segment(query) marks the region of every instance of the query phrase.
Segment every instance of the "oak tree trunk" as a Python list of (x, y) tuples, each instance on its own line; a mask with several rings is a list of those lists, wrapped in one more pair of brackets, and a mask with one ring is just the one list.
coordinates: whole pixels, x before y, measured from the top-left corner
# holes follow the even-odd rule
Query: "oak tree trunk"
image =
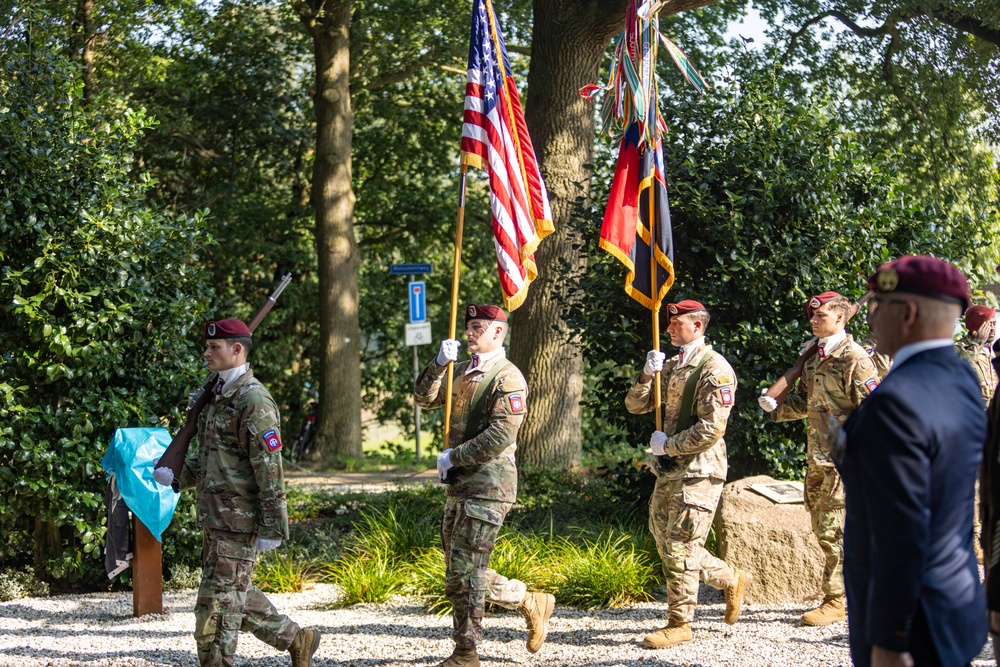
[(354, 195), (351, 184), (353, 115), (350, 97), (350, 42), (351, 8), (349, 1), (319, 2), (295, 1), (296, 8), (309, 29), (314, 41), (316, 80), (314, 102), (316, 121), (316, 146), (312, 188), (319, 283), (320, 351), (320, 388), (316, 443), (312, 458), (328, 462), (362, 457), (359, 297), (358, 287), (360, 258), (353, 225)]
[(569, 340), (561, 314), (562, 304), (570, 297), (564, 277), (584, 268), (583, 254), (573, 247), (581, 241), (568, 225), (578, 197), (588, 198), (590, 173), (586, 167), (592, 160), (594, 139), (594, 106), (577, 95), (578, 88), (597, 80), (600, 63), (611, 36), (620, 30), (624, 17), (624, 2), (612, 16), (602, 18), (595, 14), (593, 3), (535, 0), (533, 35), (525, 112), (525, 117), (549, 194), (555, 232), (543, 240), (535, 254), (539, 277), (532, 285), (525, 303), (512, 315), (511, 357), (525, 373), (529, 388), (529, 410), (518, 436), (518, 464), (565, 468), (579, 465), (581, 456), (581, 400), (583, 384), (583, 360), (581, 350)]

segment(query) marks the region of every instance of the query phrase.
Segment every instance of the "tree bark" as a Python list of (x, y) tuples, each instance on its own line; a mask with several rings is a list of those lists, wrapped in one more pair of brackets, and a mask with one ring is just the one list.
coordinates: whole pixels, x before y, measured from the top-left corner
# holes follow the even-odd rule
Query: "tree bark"
[(353, 221), (355, 198), (352, 188), (352, 145), (353, 115), (350, 97), (350, 42), (351, 8), (349, 0), (337, 2), (308, 2), (296, 1), (295, 6), (313, 37), (315, 54), (316, 86), (314, 101), (316, 120), (316, 144), (312, 189), (312, 202), (315, 213), (319, 287), (320, 347), (320, 388), (316, 443), (312, 458), (328, 462), (362, 457), (360, 340), (358, 276), (360, 261)]
[(562, 277), (584, 269), (583, 255), (574, 247), (581, 241), (568, 225), (578, 197), (588, 198), (590, 174), (586, 166), (592, 160), (594, 136), (594, 107), (577, 95), (578, 88), (597, 80), (601, 59), (611, 37), (620, 30), (624, 20), (624, 2), (617, 3), (611, 14), (602, 16), (591, 3), (534, 0), (534, 22), (525, 116), (549, 194), (555, 232), (543, 240), (535, 254), (539, 274), (524, 304), (512, 315), (511, 358), (525, 373), (529, 388), (529, 413), (519, 432), (518, 460), (521, 465), (566, 468), (579, 465), (581, 457), (583, 362), (581, 350), (571, 342), (562, 319), (562, 305), (571, 295)]
[(83, 87), (82, 96), (84, 104), (89, 106), (93, 98), (94, 90), (94, 54), (96, 42), (96, 27), (93, 20), (94, 0), (77, 0), (71, 43), (71, 51), (74, 56), (78, 56), (82, 67)]
[[(529, 410), (518, 436), (518, 460), (521, 465), (569, 468), (580, 464), (582, 451), (582, 418), (583, 360), (581, 350), (570, 340), (561, 312), (563, 303), (573, 297), (572, 275), (586, 268), (580, 244), (597, 240), (579, 238), (568, 226), (580, 196), (589, 205), (590, 174), (586, 167), (592, 160), (595, 128), (595, 107), (578, 96), (578, 88), (597, 81), (601, 61), (611, 38), (623, 30), (627, 1), (623, 0), (534, 0), (534, 23), (525, 111), (526, 120), (547, 186), (556, 231), (541, 242), (535, 256), (539, 274), (524, 304), (512, 315), (511, 358), (525, 373), (529, 388)], [(711, 4), (716, 0), (668, 0), (660, 10), (661, 17)]]

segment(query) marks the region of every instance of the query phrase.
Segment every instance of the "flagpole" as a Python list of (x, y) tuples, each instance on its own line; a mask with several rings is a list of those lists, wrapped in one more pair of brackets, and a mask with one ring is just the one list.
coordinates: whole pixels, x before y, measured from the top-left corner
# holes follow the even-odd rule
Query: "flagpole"
[[(464, 220), (467, 170), (467, 165), (462, 163), (460, 175), (460, 200), (457, 215), (453, 270), (453, 277), (448, 339), (455, 339), (458, 304), (462, 244)], [(447, 368), (445, 407), (442, 450), (448, 449), (450, 445), (450, 420), (452, 407), (453, 374), (454, 362), (449, 361)]]
[[(659, 318), (660, 302), (658, 298), (657, 277), (657, 264), (655, 256), (656, 242), (656, 220), (655, 213), (656, 179), (654, 173), (648, 190), (649, 194), (648, 200), (649, 204), (648, 226), (650, 233), (650, 249), (651, 297), (653, 302), (652, 315), (652, 328), (653, 350), (660, 351), (660, 341)], [(656, 421), (656, 429), (662, 432), (663, 424), (662, 413), (660, 409), (662, 400), (661, 391), (661, 375), (658, 370), (654, 375), (654, 397)]]

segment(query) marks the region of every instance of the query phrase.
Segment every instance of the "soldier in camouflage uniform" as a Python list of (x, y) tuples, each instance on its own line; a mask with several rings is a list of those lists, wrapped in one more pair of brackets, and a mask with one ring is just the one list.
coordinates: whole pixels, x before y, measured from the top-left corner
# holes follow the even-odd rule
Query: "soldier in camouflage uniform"
[[(985, 404), (988, 408), (997, 386), (998, 377), (994, 364), (994, 353), (991, 345), (995, 334), (994, 308), (983, 305), (978, 305), (970, 307), (965, 316), (964, 320), (968, 334), (954, 344), (957, 354), (970, 362), (976, 372)], [(977, 483), (973, 520), (974, 536), (973, 545), (979, 564), (983, 563), (983, 554), (980, 540), (981, 528), (981, 521), (979, 501), (980, 496)]]
[(257, 554), (277, 547), (289, 534), (280, 450), (280, 416), (271, 394), (253, 375), (246, 360), (251, 347), (251, 333), (243, 322), (231, 319), (208, 323), (205, 335), (207, 368), (218, 373), (215, 396), (199, 416), (197, 447), (186, 459), (177, 481), (168, 467), (154, 470), (158, 482), (178, 489), (195, 488), (198, 525), (203, 528), (202, 578), (195, 607), (196, 625), (194, 635), (201, 667), (233, 667), (239, 631), (250, 632), (263, 642), (291, 654), (293, 667), (310, 667), (320, 640), (319, 631), (302, 628), (286, 615), (280, 614), (260, 590), (250, 582)]
[[(663, 400), (663, 431), (655, 431), (650, 442), (654, 458), (654, 471), (657, 477), (649, 508), (649, 527), (656, 543), (666, 581), (669, 609), (668, 625), (646, 636), (642, 643), (649, 648), (663, 648), (691, 641), (693, 634), (690, 626), (697, 603), (699, 580), (725, 592), (726, 609), (724, 619), (727, 624), (734, 624), (740, 615), (744, 591), (750, 580), (750, 575), (729, 565), (706, 550), (705, 545), (727, 475), (727, 454), (724, 435), (734, 400), (737, 383), (734, 371), (728, 362), (705, 343), (704, 333), (710, 318), (704, 306), (697, 301), (687, 300), (667, 306), (669, 321), (667, 329), (672, 343), (680, 348), (679, 354), (665, 361), (665, 354), (655, 350), (649, 352), (644, 369), (625, 398), (626, 409), (635, 415), (656, 410), (654, 375), (660, 371)], [(687, 416), (682, 415), (685, 390), (689, 377), (694, 384)]]
[(869, 331), (869, 335), (864, 338), (860, 344), (869, 356), (874, 364), (879, 381), (881, 382), (889, 371), (891, 367), (892, 361), (888, 356), (877, 351), (877, 342), (874, 337)]
[(997, 386), (998, 376), (993, 364), (994, 354), (991, 346), (995, 331), (995, 323), (993, 319), (996, 309), (982, 305), (977, 305), (972, 307), (965, 313), (965, 323), (968, 334), (955, 343), (956, 352), (971, 363), (978, 376), (985, 405), (988, 406)]
[(805, 483), (805, 504), (810, 513), (812, 526), (825, 557), (822, 578), (823, 603), (802, 615), (801, 620), (804, 625), (822, 626), (846, 619), (846, 602), (843, 579), (843, 529), (845, 514), (842, 482), (831, 458), (827, 436), (831, 417), (842, 425), (853, 410), (877, 387), (880, 380), (873, 361), (865, 349), (844, 330), (851, 311), (851, 302), (836, 292), (827, 292), (810, 298), (806, 310), (815, 336), (819, 337), (817, 354), (805, 362), (802, 373), (782, 405), (778, 407), (774, 399), (763, 394), (757, 400), (776, 422), (807, 418), (807, 469)]
[[(506, 315), (500, 307), (469, 304), (465, 310), (465, 332), (472, 360), (455, 364), (448, 448), (438, 456), (438, 474), (447, 487), (447, 500), (441, 528), (446, 570), (445, 591), (453, 606), (453, 629), (454, 653), (438, 667), (479, 667), (476, 645), (482, 641), (482, 620), (486, 601), (523, 613), (528, 629), (527, 650), (535, 654), (544, 643), (555, 600), (551, 594), (528, 592), (523, 582), (505, 578), (487, 566), (503, 521), (516, 499), (517, 473), (515, 464), (516, 436), (526, 412), (527, 385), (519, 369), (506, 359), (503, 343), (508, 328)], [(424, 368), (415, 382), (414, 401), (422, 408), (436, 408), (445, 405), (447, 364), (457, 361), (459, 342), (449, 338), (443, 341), (437, 358)]]

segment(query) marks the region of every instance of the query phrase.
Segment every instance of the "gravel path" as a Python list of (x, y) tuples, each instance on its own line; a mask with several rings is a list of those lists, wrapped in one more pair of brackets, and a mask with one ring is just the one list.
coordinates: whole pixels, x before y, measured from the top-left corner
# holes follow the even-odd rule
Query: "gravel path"
[[(640, 646), (642, 635), (663, 625), (666, 605), (657, 601), (622, 610), (582, 611), (558, 606), (552, 618), (547, 643), (534, 657), (524, 650), (524, 621), (518, 613), (488, 614), (480, 654), (484, 665), (552, 665), (609, 667), (619, 665), (654, 665), (712, 667), (828, 666), (849, 665), (846, 622), (818, 629), (799, 626), (796, 619), (806, 608), (801, 605), (749, 607), (736, 626), (724, 626), (722, 595), (704, 588), (695, 626), (695, 641), (672, 649), (649, 651)], [(109, 593), (24, 599), (0, 604), (0, 664), (4, 667), (62, 667), (75, 664), (93, 667), (198, 667), (192, 633), (195, 590), (164, 593), (165, 614), (133, 618), (131, 593)], [(346, 665), (361, 667), (422, 667), (435, 664), (451, 652), (450, 619), (427, 614), (404, 598), (385, 605), (362, 605), (336, 610), (324, 609), (336, 593), (331, 585), (318, 585), (302, 593), (270, 596), (278, 608), (303, 624), (320, 629), (324, 635), (314, 662), (319, 667)], [(276, 667), (288, 665), (288, 658), (248, 634), (240, 636), (238, 667)], [(987, 647), (973, 665), (993, 666), (991, 651)]]

